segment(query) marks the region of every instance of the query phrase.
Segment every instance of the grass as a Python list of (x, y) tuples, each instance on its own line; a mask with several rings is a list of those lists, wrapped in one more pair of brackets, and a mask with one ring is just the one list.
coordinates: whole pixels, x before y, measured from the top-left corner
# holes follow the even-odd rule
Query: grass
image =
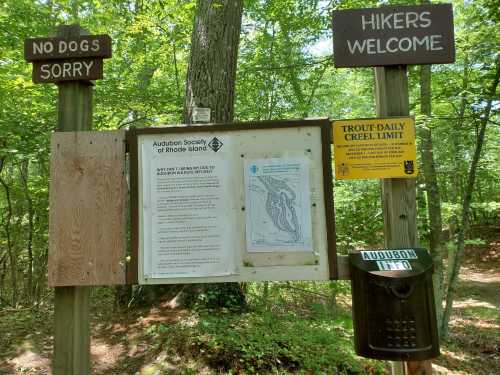
[(244, 313), (201, 311), (195, 317), (191, 316), (174, 324), (159, 323), (148, 328), (148, 334), (159, 349), (189, 358), (203, 358), (207, 366), (227, 373), (279, 373), (330, 374), (382, 374), (385, 368), (381, 362), (362, 359), (356, 356), (352, 347), (352, 323), (349, 315), (344, 312), (333, 313), (321, 305), (314, 305), (307, 316), (293, 311), (278, 314), (264, 309), (252, 309)]
[[(93, 302), (93, 345), (101, 343), (104, 358), (94, 356), (93, 375), (214, 374), (387, 374), (387, 362), (369, 360), (356, 356), (353, 349), (352, 322), (348, 304), (350, 291), (347, 283), (295, 283), (270, 283), (267, 290), (267, 300), (263, 299), (263, 284), (250, 284), (247, 293), (249, 305), (244, 312), (233, 312), (227, 309), (211, 310), (200, 308), (193, 310), (172, 310), (158, 302), (153, 305), (113, 313), (113, 295), (108, 287), (94, 290)], [(498, 283), (464, 281), (460, 285), (461, 290), (451, 323), (449, 340), (441, 345), (442, 355), (434, 363), (462, 374), (500, 374), (500, 364), (497, 359), (500, 352), (500, 317), (498, 301)], [(0, 311), (0, 374), (50, 374), (50, 358), (52, 350), (52, 312), (47, 310)], [(337, 301), (336, 307), (332, 305), (332, 297), (335, 293)]]
[[(92, 375), (223, 374), (377, 374), (388, 373), (388, 362), (369, 360), (356, 356), (354, 352), (351, 314), (349, 305), (350, 289), (348, 282), (321, 283), (292, 282), (263, 284), (253, 283), (247, 284), (248, 307), (243, 311), (236, 312), (229, 309), (210, 310), (199, 306), (192, 310), (176, 310), (157, 300), (151, 305), (140, 304), (136, 308), (114, 311), (114, 296), (112, 288), (94, 288), (92, 300), (93, 368)], [(455, 373), (479, 375), (500, 374), (500, 297), (497, 271), (499, 264), (498, 249), (487, 248), (483, 254), (493, 254), (481, 261), (478, 252), (471, 254), (476, 258), (462, 270), (457, 298), (450, 324), (450, 338), (441, 345), (441, 356), (432, 362)], [(46, 309), (0, 310), (0, 374), (50, 374), (50, 358), (52, 351), (52, 310)]]

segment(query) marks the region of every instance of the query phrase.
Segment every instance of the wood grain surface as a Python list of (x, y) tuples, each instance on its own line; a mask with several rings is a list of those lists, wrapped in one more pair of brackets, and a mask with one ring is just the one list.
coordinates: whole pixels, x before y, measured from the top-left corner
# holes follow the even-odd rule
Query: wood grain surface
[(50, 195), (49, 240), (49, 286), (99, 285), (120, 284), (125, 283), (125, 253), (126, 243), (125, 196), (126, 192), (125, 175), (125, 131), (110, 131), (108, 132), (75, 132), (53, 133), (51, 141), (51, 172)]
[[(384, 228), (385, 246), (389, 248), (418, 247), (416, 214), (416, 179), (412, 178), (381, 179), (382, 195), (382, 204), (384, 216)], [(375, 67), (375, 96), (377, 113), (378, 117), (393, 116), (407, 116), (409, 112), (409, 96), (407, 70), (406, 66)], [(414, 374), (431, 375), (431, 361), (415, 361), (408, 365), (411, 362), (392, 362), (392, 375), (407, 375)], [(419, 369), (425, 372), (414, 372), (409, 369)]]

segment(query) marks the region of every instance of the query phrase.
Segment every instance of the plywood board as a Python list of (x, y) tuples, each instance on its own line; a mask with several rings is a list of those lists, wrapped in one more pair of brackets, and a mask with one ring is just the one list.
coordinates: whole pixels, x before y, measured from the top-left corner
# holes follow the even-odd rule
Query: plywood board
[(125, 201), (126, 192), (125, 173), (125, 131), (110, 131), (108, 132), (60, 132), (52, 134), (51, 145), (51, 169), (49, 225), (49, 286), (99, 285), (121, 284), (125, 282), (126, 213)]

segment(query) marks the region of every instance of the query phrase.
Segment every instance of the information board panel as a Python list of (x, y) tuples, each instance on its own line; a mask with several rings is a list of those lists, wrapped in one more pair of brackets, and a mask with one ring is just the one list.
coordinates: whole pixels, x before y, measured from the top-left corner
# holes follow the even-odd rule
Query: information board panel
[(128, 280), (146, 284), (198, 283), (211, 282), (277, 280), (329, 280), (337, 277), (335, 246), (330, 144), (331, 138), (331, 125), (327, 119), (217, 125), (162, 127), (130, 130), (128, 135), (131, 163), (132, 260)]
[(414, 117), (395, 117), (390, 118), (339, 120), (333, 121), (333, 135), (335, 168), (335, 178), (340, 179), (394, 178), (417, 177), (415, 130)]

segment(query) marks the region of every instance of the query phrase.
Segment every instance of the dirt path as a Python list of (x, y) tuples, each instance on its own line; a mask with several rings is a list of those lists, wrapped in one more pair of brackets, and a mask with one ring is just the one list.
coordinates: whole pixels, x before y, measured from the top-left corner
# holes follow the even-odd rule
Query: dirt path
[[(500, 272), (500, 240), (492, 238), (489, 246), (468, 248), (465, 261), (460, 274), (459, 292), (454, 307), (452, 319), (450, 323), (450, 339), (441, 348), (442, 355), (434, 364), (435, 374), (476, 375), (500, 375)], [(140, 375), (188, 373), (197, 374), (210, 374), (215, 373), (200, 362), (187, 363), (183, 358), (168, 358), (164, 352), (157, 348), (148, 335), (147, 328), (151, 323), (165, 322), (189, 318), (189, 312), (169, 309), (165, 305), (142, 310), (117, 314), (105, 313), (94, 316), (92, 328), (93, 335), (91, 348), (93, 375)], [(29, 310), (25, 312), (0, 312), (0, 375), (21, 374), (51, 375), (49, 359), (52, 353), (51, 320), (50, 312), (38, 313)], [(185, 373), (186, 367), (191, 370)], [(184, 369), (181, 373), (178, 368)]]
[(465, 260), (460, 273), (460, 281), (457, 298), (454, 302), (453, 314), (450, 323), (450, 339), (442, 346), (441, 355), (437, 363), (442, 374), (471, 375), (500, 375), (500, 234), (498, 230), (487, 234), (488, 246), (470, 246), (466, 248)]

